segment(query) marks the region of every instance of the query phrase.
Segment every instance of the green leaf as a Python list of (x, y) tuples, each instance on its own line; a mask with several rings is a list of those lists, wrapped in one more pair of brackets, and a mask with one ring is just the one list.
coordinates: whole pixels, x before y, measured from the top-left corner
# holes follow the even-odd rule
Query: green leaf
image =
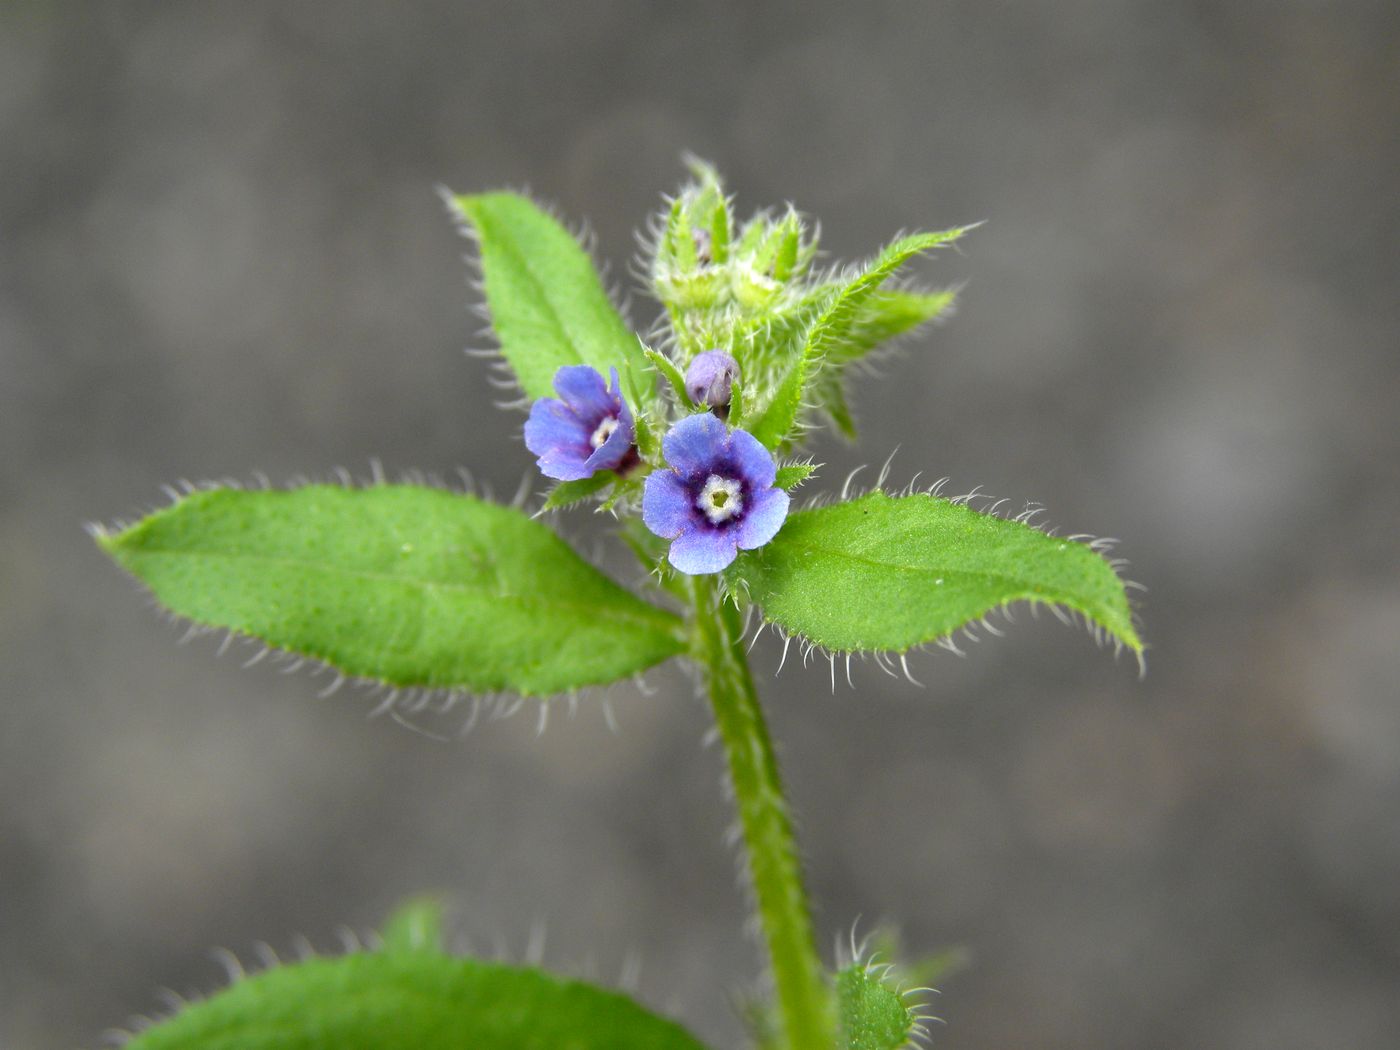
[(838, 374), (833, 373), (818, 377), (814, 390), (814, 400), (821, 405), (839, 434), (848, 440), (854, 440), (857, 435), (854, 419), (849, 406), (842, 377)]
[(753, 433), (772, 412), (774, 405), (786, 399), (800, 398), (802, 381), (807, 373), (795, 371), (793, 362), (800, 362), (810, 333), (832, 302), (834, 294), (829, 288), (805, 292), (786, 301), (782, 305), (753, 316), (734, 326), (729, 345), (740, 366), (747, 393), (742, 413), (737, 413), (731, 404), (731, 421)]
[(623, 995), (533, 969), (513, 967), (419, 951), (354, 954), (337, 958), (320, 958), (272, 969), (244, 979), (209, 999), (191, 1005), (125, 1044), (130, 1050), (502, 1050), (699, 1050), (701, 1044), (677, 1024), (654, 1015)]
[(915, 256), (955, 241), (969, 228), (954, 228), (943, 232), (919, 234), (901, 238), (889, 245), (853, 276), (828, 288), (829, 296), (822, 309), (809, 323), (801, 347), (788, 358), (773, 395), (750, 429), (754, 436), (770, 448), (777, 448), (789, 438), (798, 420), (808, 383), (821, 370), (827, 356), (849, 342), (857, 322), (884, 282)]
[(545, 511), (565, 508), (587, 499), (599, 492), (608, 485), (618, 480), (618, 476), (612, 471), (599, 470), (590, 477), (571, 481), (560, 482), (551, 489), (540, 510)]
[(116, 561), (146, 584), (167, 609), (200, 625), (225, 628), (324, 662), (349, 675), (377, 679), (395, 685), (542, 695), (613, 681), (651, 666), (683, 650), (678, 618), (635, 597), (594, 569), (547, 527), (514, 509), (435, 488), (384, 484), (361, 490), (317, 484), (289, 491), (202, 490), (99, 542)]
[[(730, 421), (742, 420), (745, 412), (746, 398), (742, 377), (734, 379), (731, 388), (730, 411)], [(736, 421), (733, 425), (738, 425)]]
[(1062, 606), (1076, 611), (1138, 654), (1142, 649), (1122, 582), (1108, 562), (1086, 544), (1047, 535), (1025, 524), (978, 513), (961, 504), (924, 494), (893, 497), (878, 491), (840, 504), (793, 513), (770, 544), (741, 556), (729, 572), (770, 620), (833, 651), (899, 651), (942, 638), (1007, 602), (1024, 601)]
[(443, 932), (444, 905), (437, 897), (425, 895), (407, 900), (398, 906), (385, 922), (380, 934), (383, 952), (425, 952), (441, 954), (445, 951)]
[(775, 486), (790, 492), (800, 485), (812, 475), (818, 466), (811, 462), (783, 465), (778, 468), (775, 481)]
[(695, 406), (686, 389), (684, 375), (675, 363), (664, 355), (648, 347), (645, 351), (646, 358), (659, 373), (665, 378), (672, 389), (678, 402), (687, 409), (693, 409)]
[(911, 332), (923, 325), (946, 315), (956, 301), (957, 291), (952, 289), (935, 292), (922, 292), (882, 289), (868, 300), (854, 318), (846, 337), (832, 353), (843, 363), (848, 363), (864, 356), (885, 342)]
[(610, 301), (589, 257), (564, 227), (527, 198), (509, 192), (453, 197), (453, 204), (478, 240), (487, 302), (502, 354), (514, 371), (524, 393), (530, 398), (553, 397), (552, 379), (560, 366), (588, 364), (607, 377), (610, 367), (618, 368), (626, 394), (634, 406), (654, 398), (654, 389), (646, 374), (642, 346)]
[(839, 972), (836, 978), (836, 989), (841, 1029), (842, 1046), (847, 1050), (897, 1050), (908, 1045), (918, 1023), (896, 990), (869, 971), (865, 965), (857, 963)]

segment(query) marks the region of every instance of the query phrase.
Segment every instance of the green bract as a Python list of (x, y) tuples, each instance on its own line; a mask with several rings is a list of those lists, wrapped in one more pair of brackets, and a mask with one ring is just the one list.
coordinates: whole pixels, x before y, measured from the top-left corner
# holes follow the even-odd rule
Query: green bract
[[(885, 281), (914, 256), (957, 240), (966, 232), (965, 227), (937, 233), (904, 237), (887, 247), (873, 261), (844, 280), (827, 282), (815, 288), (799, 314), (800, 322), (791, 326), (791, 336), (777, 349), (777, 361), (763, 363), (761, 354), (753, 354), (749, 365), (770, 364), (772, 391), (766, 402), (752, 398), (745, 416), (737, 425), (748, 426), (763, 443), (776, 448), (790, 440), (797, 425), (804, 400), (812, 394), (820, 376), (838, 389), (843, 367), (874, 349), (867, 311)], [(947, 307), (941, 302), (936, 313)]]
[(289, 651), (323, 661), (346, 674), (397, 685), (547, 695), (624, 678), (682, 651), (684, 643), (678, 618), (631, 595), (584, 561), (544, 525), (515, 510), (465, 495), (420, 486), (382, 485), (361, 489), (316, 485), (288, 491), (211, 490), (196, 492), (128, 529), (101, 538), (104, 548), (172, 611), (200, 625), (228, 628)]

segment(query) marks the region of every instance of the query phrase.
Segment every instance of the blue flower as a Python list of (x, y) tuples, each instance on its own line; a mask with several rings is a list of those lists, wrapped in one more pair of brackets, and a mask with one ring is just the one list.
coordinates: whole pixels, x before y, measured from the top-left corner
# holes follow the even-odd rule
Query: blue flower
[(677, 570), (692, 575), (720, 572), (734, 561), (739, 549), (755, 549), (770, 541), (783, 524), (789, 509), (788, 493), (773, 487), (777, 470), (772, 455), (756, 438), (742, 430), (729, 431), (713, 413), (691, 415), (675, 425), (663, 440), (663, 452), (670, 469), (657, 470), (646, 479), (643, 500), (643, 521), (654, 534), (673, 541), (667, 557)]
[(636, 461), (634, 420), (631, 411), (621, 396), (619, 377), (616, 368), (611, 369), (611, 387), (606, 384), (601, 374), (589, 365), (563, 366), (555, 373), (553, 384), (561, 399), (541, 398), (534, 403), (524, 429), (525, 444), (538, 458), (539, 469), (546, 476), (567, 482), (590, 477), (600, 470), (622, 470)]
[(733, 383), (740, 375), (739, 365), (731, 355), (721, 350), (716, 349), (700, 353), (690, 363), (684, 376), (686, 392), (695, 404), (717, 409), (727, 408), (730, 403)]

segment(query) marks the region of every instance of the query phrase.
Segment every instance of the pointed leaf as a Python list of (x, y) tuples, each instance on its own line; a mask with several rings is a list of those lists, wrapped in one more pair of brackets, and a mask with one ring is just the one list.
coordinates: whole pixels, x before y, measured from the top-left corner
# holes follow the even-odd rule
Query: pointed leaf
[(849, 441), (855, 440), (857, 433), (853, 415), (846, 396), (845, 386), (841, 376), (836, 373), (828, 373), (819, 377), (814, 387), (813, 400), (821, 406), (840, 435)]
[(241, 980), (209, 999), (192, 1005), (126, 1043), (128, 1050), (496, 1050), (700, 1050), (701, 1044), (675, 1023), (655, 1016), (623, 995), (535, 970), (449, 957), (431, 952), (381, 952), (315, 959), (269, 970)]
[(628, 399), (636, 406), (654, 397), (654, 390), (646, 375), (641, 346), (611, 302), (588, 255), (562, 225), (527, 198), (509, 192), (453, 197), (453, 205), (478, 240), (487, 303), (501, 352), (514, 371), (523, 392), (532, 398), (553, 396), (553, 377), (560, 366), (588, 364), (606, 376), (610, 367), (618, 368)]
[(274, 647), (321, 660), (345, 673), (398, 685), (542, 695), (618, 680), (663, 660), (683, 649), (677, 617), (635, 598), (586, 562), (546, 526), (514, 509), (435, 488), (386, 484), (358, 490), (315, 484), (291, 491), (215, 489), (198, 492), (124, 530), (98, 540), (116, 561), (146, 584), (166, 608), (194, 622), (253, 636)]
[(645, 351), (646, 359), (667, 381), (680, 405), (687, 409), (694, 409), (695, 406), (686, 389), (684, 375), (675, 363), (664, 355), (648, 347)]
[(833, 651), (898, 651), (939, 639), (1002, 605), (1020, 600), (1062, 606), (1081, 614), (1137, 653), (1142, 650), (1123, 585), (1111, 565), (1086, 544), (1047, 535), (1025, 524), (978, 513), (961, 504), (923, 494), (895, 498), (878, 491), (840, 504), (793, 513), (773, 541), (760, 549), (742, 554), (730, 571), (770, 620)]
[(853, 329), (866, 307), (879, 291), (882, 284), (912, 258), (929, 250), (954, 242), (965, 233), (967, 228), (957, 228), (935, 233), (919, 234), (901, 238), (885, 248), (854, 276), (843, 282), (829, 286), (830, 296), (823, 308), (808, 325), (802, 345), (786, 361), (774, 394), (751, 428), (751, 432), (768, 447), (776, 448), (789, 438), (798, 420), (807, 386), (823, 366), (826, 357), (849, 340)]
[(814, 473), (817, 465), (809, 462), (783, 465), (777, 468), (776, 478), (774, 483), (776, 487), (789, 491), (798, 487)]
[(397, 907), (385, 922), (380, 934), (383, 952), (427, 952), (440, 954), (444, 952), (443, 928), (444, 908), (440, 899), (430, 896), (420, 896), (406, 901)]
[(936, 292), (922, 292), (883, 289), (869, 299), (855, 316), (844, 342), (832, 352), (843, 363), (857, 360), (887, 341), (909, 333), (927, 323), (946, 316), (956, 302), (957, 292), (953, 288)]
[(600, 470), (588, 478), (561, 482), (555, 485), (550, 491), (540, 510), (544, 511), (562, 509), (583, 501), (596, 494), (619, 478), (613, 471)]

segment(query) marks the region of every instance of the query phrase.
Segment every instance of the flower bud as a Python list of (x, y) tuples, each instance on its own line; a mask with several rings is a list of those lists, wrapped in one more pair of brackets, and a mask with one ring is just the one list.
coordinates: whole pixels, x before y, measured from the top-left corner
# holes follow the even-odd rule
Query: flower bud
[(685, 388), (688, 396), (698, 405), (719, 409), (726, 408), (730, 402), (733, 382), (740, 377), (740, 369), (735, 359), (724, 351), (716, 349), (701, 353), (692, 360), (685, 374)]

